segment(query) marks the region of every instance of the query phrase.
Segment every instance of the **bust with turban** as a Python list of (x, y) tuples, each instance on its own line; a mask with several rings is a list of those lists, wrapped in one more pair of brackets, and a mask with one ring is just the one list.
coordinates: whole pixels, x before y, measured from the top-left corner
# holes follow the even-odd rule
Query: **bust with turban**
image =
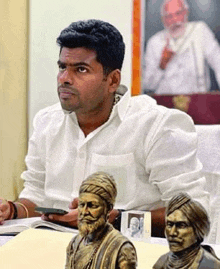
[(106, 202), (106, 206), (107, 206), (109, 210), (113, 208), (117, 194), (117, 191), (116, 184), (113, 177), (110, 175), (106, 173), (102, 172), (98, 172), (91, 175), (85, 180), (82, 183), (80, 187), (79, 194), (84, 193), (92, 193), (99, 196), (102, 199)]
[(137, 257), (135, 248), (129, 239), (124, 236), (108, 222), (109, 213), (113, 209), (117, 193), (117, 189), (115, 181), (112, 176), (104, 172), (98, 172), (91, 175), (83, 181), (80, 187), (79, 192), (78, 217), (78, 224), (79, 234), (71, 240), (67, 248), (66, 269), (80, 269), (84, 268), (89, 269), (107, 268), (111, 269), (124, 268), (129, 268), (131, 269), (136, 268)]
[(166, 209), (166, 213), (165, 234), (171, 251), (160, 257), (153, 267), (155, 269), (169, 269), (173, 268), (177, 269), (179, 268), (186, 269), (209, 268), (220, 268), (220, 261), (214, 252), (211, 246), (205, 245), (201, 245), (206, 235), (208, 235), (210, 228), (210, 224), (207, 212), (201, 204), (193, 199), (186, 193), (179, 193), (170, 200)]

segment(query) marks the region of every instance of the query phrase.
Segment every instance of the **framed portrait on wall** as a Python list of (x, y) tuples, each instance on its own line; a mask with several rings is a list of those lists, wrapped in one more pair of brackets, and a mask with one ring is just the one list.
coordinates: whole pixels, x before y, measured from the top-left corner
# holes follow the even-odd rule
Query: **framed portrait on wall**
[(220, 10), (220, 1), (216, 0), (155, 0), (141, 0), (141, 93), (150, 95), (157, 100), (158, 104), (166, 106), (170, 108), (177, 108), (189, 114), (193, 119), (196, 124), (220, 124), (220, 115), (219, 111), (220, 103), (220, 19), (218, 15)]

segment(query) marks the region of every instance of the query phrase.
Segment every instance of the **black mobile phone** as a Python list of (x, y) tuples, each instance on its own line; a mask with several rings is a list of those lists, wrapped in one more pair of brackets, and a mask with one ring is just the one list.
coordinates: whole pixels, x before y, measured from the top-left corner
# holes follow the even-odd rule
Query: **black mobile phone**
[(55, 214), (64, 215), (68, 213), (69, 212), (61, 209), (51, 208), (39, 207), (35, 207), (35, 211), (39, 213), (47, 215), (51, 214)]

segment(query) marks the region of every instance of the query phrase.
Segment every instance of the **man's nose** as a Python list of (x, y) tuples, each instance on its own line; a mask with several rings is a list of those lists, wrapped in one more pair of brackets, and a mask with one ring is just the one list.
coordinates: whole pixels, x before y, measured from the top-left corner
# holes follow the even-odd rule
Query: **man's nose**
[(88, 209), (87, 205), (83, 205), (85, 206), (81, 209), (82, 214), (84, 215), (88, 214)]
[(177, 22), (178, 20), (176, 16), (174, 14), (171, 21), (171, 24), (173, 24)]
[(64, 71), (59, 73), (58, 76), (58, 82), (62, 84), (72, 84), (72, 79), (68, 71), (69, 70), (64, 70)]
[(173, 236), (177, 235), (177, 230), (176, 225), (173, 225), (170, 231), (170, 235)]

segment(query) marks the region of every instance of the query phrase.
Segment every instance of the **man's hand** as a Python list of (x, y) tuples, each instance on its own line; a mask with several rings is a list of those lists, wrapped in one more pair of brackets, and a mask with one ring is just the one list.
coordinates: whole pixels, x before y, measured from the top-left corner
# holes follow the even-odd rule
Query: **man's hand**
[(172, 58), (175, 53), (171, 50), (169, 48), (169, 41), (167, 38), (167, 42), (166, 45), (163, 50), (161, 56), (160, 65), (159, 65), (162, 70), (166, 69), (168, 63)]
[(78, 198), (74, 198), (74, 199), (69, 205), (69, 209), (77, 209), (79, 200)]
[(1, 198), (0, 199), (0, 224), (3, 224), (3, 221), (9, 218), (10, 214), (11, 214), (10, 209), (10, 205), (5, 199)]
[(40, 217), (44, 220), (53, 222), (70, 227), (77, 227), (78, 219), (78, 209), (73, 209), (75, 210), (72, 210), (68, 213), (64, 215), (52, 214), (50, 214), (47, 216), (44, 214)]
[(45, 220), (58, 223), (58, 224), (62, 224), (66, 226), (73, 227), (77, 227), (78, 221), (78, 208), (77, 210), (78, 204), (78, 198), (75, 198), (69, 205), (70, 212), (64, 215), (50, 214), (48, 216), (44, 215), (46, 214), (42, 215), (42, 219)]
[(110, 212), (109, 217), (109, 219), (108, 219), (110, 223), (112, 223), (113, 224), (116, 218), (119, 216), (120, 212), (116, 209), (112, 209)]

